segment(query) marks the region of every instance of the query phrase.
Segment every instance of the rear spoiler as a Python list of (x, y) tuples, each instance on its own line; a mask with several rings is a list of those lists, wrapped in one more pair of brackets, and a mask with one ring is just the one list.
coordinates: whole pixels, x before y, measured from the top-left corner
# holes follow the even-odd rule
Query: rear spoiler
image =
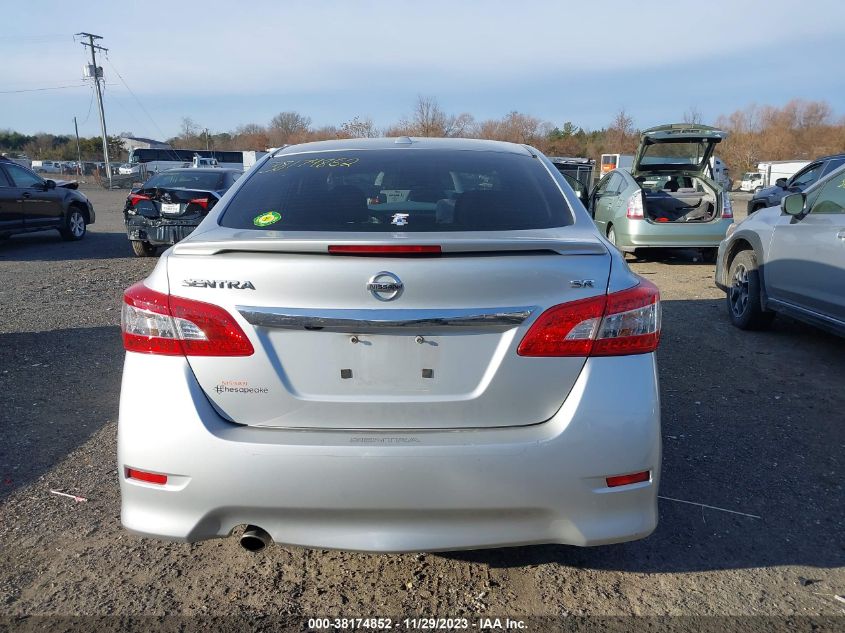
[(212, 255), (230, 252), (286, 253), (303, 254), (329, 254), (329, 245), (360, 245), (365, 246), (394, 245), (405, 243), (417, 245), (439, 245), (443, 254), (506, 252), (510, 253), (548, 251), (570, 255), (606, 255), (609, 251), (599, 239), (518, 237), (502, 238), (459, 238), (445, 237), (439, 240), (428, 237), (420, 239), (346, 239), (285, 239), (265, 238), (213, 240), (191, 239), (175, 244), (172, 253), (180, 255)]

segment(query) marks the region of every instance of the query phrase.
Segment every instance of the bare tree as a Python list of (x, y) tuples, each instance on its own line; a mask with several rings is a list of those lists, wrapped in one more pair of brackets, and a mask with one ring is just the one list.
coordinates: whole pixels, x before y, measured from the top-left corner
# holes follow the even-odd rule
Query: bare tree
[(633, 118), (629, 116), (623, 108), (616, 115), (606, 131), (606, 141), (608, 148), (615, 152), (631, 152), (636, 148), (635, 133), (633, 122)]
[(374, 138), (379, 136), (379, 132), (375, 127), (371, 118), (367, 117), (363, 118), (356, 116), (352, 119), (342, 124), (340, 129), (342, 134), (351, 138)]
[(180, 130), (182, 139), (187, 140), (197, 136), (200, 126), (188, 116), (186, 116), (181, 118)]
[(411, 126), (414, 131), (416, 136), (421, 136), (430, 137), (445, 136), (448, 120), (447, 116), (440, 107), (437, 101), (434, 97), (427, 97), (420, 95), (418, 98), (411, 121)]
[(287, 144), (299, 141), (309, 132), (311, 124), (311, 118), (292, 111), (287, 111), (280, 113), (273, 117), (268, 127), (268, 132), (271, 142), (275, 145), (280, 145)]
[(702, 114), (696, 106), (690, 106), (690, 108), (684, 113), (683, 118), (683, 122), (689, 124), (702, 124)]
[(452, 137), (461, 137), (470, 138), (477, 135), (477, 125), (473, 116), (468, 113), (462, 113), (458, 115), (449, 117), (446, 126), (445, 135)]

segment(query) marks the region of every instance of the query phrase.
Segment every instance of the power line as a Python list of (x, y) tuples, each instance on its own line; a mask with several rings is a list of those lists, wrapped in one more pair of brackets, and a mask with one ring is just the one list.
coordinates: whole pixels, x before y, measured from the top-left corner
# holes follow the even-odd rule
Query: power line
[(79, 84), (77, 85), (70, 85), (49, 87), (35, 88), (30, 89), (8, 90), (0, 91), (0, 94), (11, 94), (31, 92), (42, 91), (69, 89), (84, 87), (87, 85), (83, 84)]
[(114, 65), (110, 60), (109, 56), (105, 55), (107, 61), (127, 90), (132, 96), (138, 104), (141, 109), (152, 123), (153, 125), (158, 131), (164, 139), (166, 136), (162, 129), (158, 125), (137, 96), (128, 85), (122, 76)]
[(90, 117), (91, 112), (93, 103), (94, 95), (94, 91), (92, 86), (91, 95), (89, 101), (89, 105), (87, 114), (86, 115), (85, 119), (82, 123), (83, 127), (86, 124)]

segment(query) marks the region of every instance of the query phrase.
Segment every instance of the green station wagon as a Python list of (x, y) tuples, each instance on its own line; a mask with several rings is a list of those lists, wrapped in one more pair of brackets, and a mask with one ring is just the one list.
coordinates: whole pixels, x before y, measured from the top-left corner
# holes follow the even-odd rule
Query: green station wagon
[(671, 124), (644, 130), (630, 170), (616, 169), (605, 175), (590, 194), (587, 206), (601, 232), (624, 253), (634, 253), (641, 248), (700, 248), (707, 259), (714, 259), (720, 242), (733, 222), (732, 206), (727, 192), (712, 179), (711, 159), (715, 146), (727, 136), (725, 132), (703, 125)]

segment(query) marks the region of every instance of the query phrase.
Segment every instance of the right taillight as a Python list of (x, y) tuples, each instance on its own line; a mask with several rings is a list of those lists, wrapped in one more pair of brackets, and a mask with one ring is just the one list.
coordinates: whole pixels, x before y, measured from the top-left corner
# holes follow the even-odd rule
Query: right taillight
[(124, 346), (127, 351), (164, 355), (212, 356), (248, 356), (254, 354), (254, 348), (242, 329), (228, 312), (216, 305), (157, 292), (140, 282), (125, 290), (121, 316), (121, 324)]
[(659, 342), (661, 317), (659, 291), (657, 287), (643, 278), (637, 286), (619, 292), (557, 305), (543, 312), (525, 335), (518, 348), (518, 355), (532, 357), (591, 356), (609, 356), (639, 354), (655, 351)]
[(644, 219), (644, 210), (641, 190), (638, 190), (628, 198), (626, 216), (629, 219)]

